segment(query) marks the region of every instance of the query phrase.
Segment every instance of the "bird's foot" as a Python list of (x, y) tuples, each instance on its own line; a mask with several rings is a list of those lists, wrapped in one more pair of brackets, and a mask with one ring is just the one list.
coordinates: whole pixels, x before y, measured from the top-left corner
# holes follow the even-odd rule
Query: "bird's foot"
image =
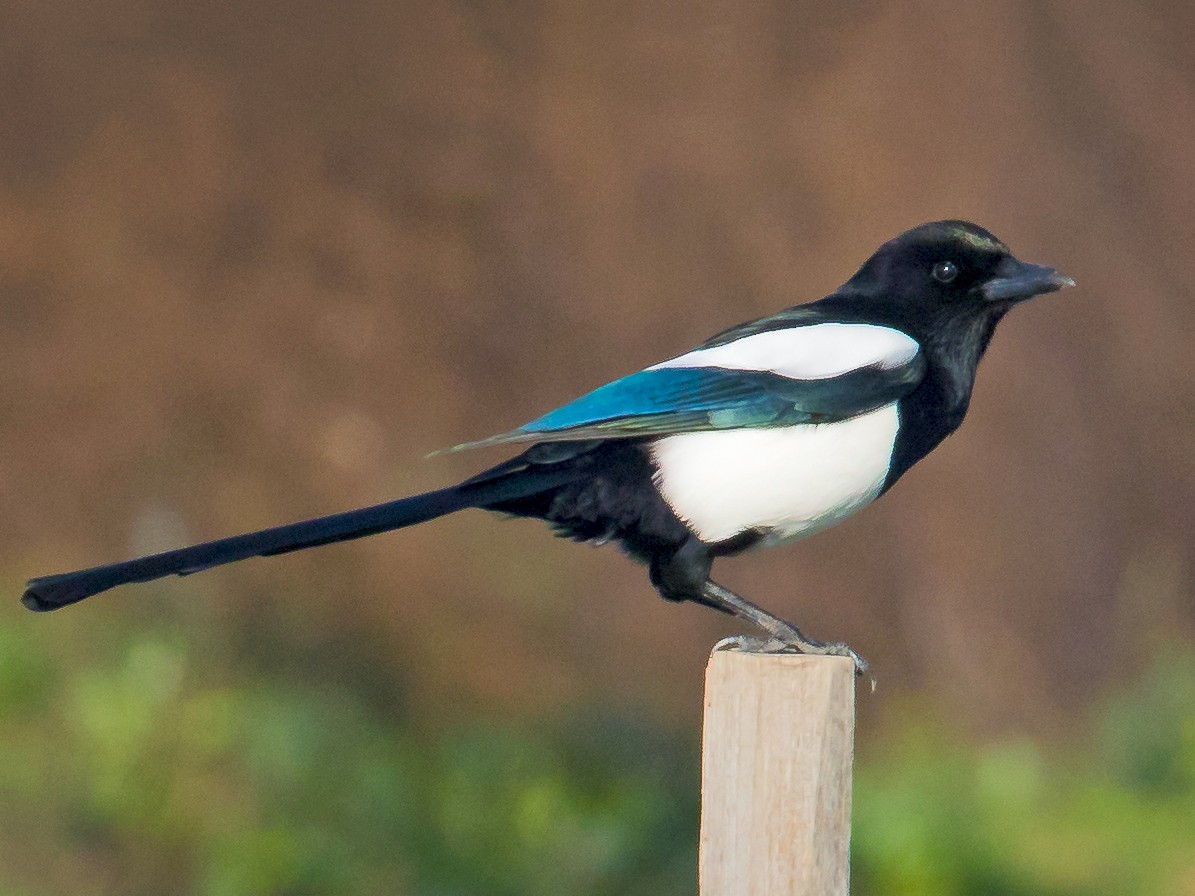
[[(707, 578), (701, 589), (701, 595), (709, 605), (725, 609), (754, 625), (765, 633), (768, 637), (738, 636), (724, 639), (716, 644), (715, 649), (737, 648), (746, 652), (781, 653), (844, 656), (853, 661), (856, 677), (869, 674), (870, 667), (863, 658), (845, 643), (824, 643), (807, 637), (794, 625), (766, 611)], [(875, 677), (871, 676), (872, 691), (875, 689)]]
[(785, 632), (786, 637), (763, 637), (747, 635), (730, 636), (719, 641), (715, 644), (714, 650), (738, 650), (744, 652), (772, 654), (793, 654), (841, 656), (851, 659), (857, 678), (868, 674), (873, 692), (876, 686), (876, 679), (870, 672), (870, 665), (850, 646), (842, 642), (823, 643), (806, 637), (792, 626), (792, 634)]

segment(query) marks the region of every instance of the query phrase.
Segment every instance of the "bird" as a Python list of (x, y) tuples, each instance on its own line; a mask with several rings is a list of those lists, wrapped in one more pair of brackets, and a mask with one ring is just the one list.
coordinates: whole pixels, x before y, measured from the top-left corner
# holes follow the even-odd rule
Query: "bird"
[(1021, 261), (989, 230), (961, 219), (923, 223), (882, 244), (844, 284), (823, 298), (725, 329), (685, 353), (621, 377), (510, 431), (455, 446), (448, 451), (510, 446), (520, 453), (455, 485), (371, 506), (101, 566), (28, 580), (22, 602), (35, 612), (58, 609), (120, 585), (191, 573), (256, 556), (270, 556), (399, 529), (468, 508), (545, 521), (556, 534), (582, 543), (617, 543), (629, 556), (647, 566), (650, 582), (664, 600), (705, 605), (749, 622), (760, 635), (726, 639), (770, 651), (847, 656), (861, 675), (869, 666), (847, 643), (818, 641), (788, 622), (713, 581), (710, 569), (717, 558), (794, 541), (841, 522), (887, 492), (906, 472), (960, 426), (968, 410), (978, 366), (1000, 321), (1016, 304), (1075, 284), (1051, 267)]

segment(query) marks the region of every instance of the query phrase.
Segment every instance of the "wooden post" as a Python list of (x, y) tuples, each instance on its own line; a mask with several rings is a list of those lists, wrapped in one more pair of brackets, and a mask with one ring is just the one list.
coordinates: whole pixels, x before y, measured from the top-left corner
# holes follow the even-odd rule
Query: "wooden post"
[(707, 665), (702, 770), (702, 799), (699, 866), (700, 896), (847, 896), (849, 885), (849, 852), (855, 680), (853, 662), (841, 657), (749, 653), (733, 650), (714, 650)]

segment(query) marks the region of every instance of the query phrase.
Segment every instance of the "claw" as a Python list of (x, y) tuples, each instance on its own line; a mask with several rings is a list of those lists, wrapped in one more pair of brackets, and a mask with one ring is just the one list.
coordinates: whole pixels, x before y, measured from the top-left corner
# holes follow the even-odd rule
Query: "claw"
[(769, 654), (793, 654), (843, 656), (850, 659), (854, 665), (856, 677), (869, 677), (871, 693), (875, 692), (877, 681), (867, 661), (845, 643), (823, 643), (804, 638), (799, 635), (791, 640), (783, 640), (774, 637), (768, 638), (745, 635), (729, 636), (718, 641), (712, 650), (739, 650), (743, 652)]
[(746, 635), (738, 635), (724, 638), (718, 641), (713, 648), (714, 651), (729, 650), (737, 650), (748, 653), (762, 653), (766, 654), (787, 652), (789, 646), (774, 638), (764, 638)]

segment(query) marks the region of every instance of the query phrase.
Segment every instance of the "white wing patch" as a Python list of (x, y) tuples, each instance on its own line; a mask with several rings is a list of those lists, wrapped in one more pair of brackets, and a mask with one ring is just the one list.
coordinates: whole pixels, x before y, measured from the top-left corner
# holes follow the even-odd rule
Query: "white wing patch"
[(904, 332), (878, 325), (846, 323), (823, 323), (768, 331), (745, 337), (722, 345), (696, 350), (655, 365), (647, 369), (711, 367), (730, 369), (771, 372), (794, 379), (804, 380), (829, 379), (863, 367), (873, 366), (885, 369), (894, 369), (909, 362), (919, 350), (918, 343)]

